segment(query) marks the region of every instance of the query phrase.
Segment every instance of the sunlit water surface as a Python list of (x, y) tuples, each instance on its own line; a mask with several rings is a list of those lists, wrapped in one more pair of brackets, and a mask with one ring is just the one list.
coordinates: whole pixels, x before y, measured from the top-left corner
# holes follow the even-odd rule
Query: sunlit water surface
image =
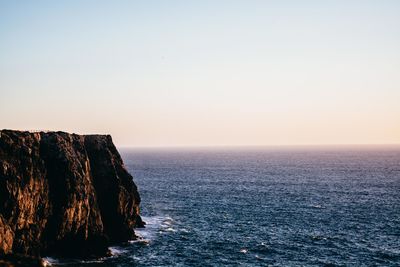
[(112, 247), (113, 257), (83, 262), (72, 260), (48, 259), (57, 265), (81, 266), (238, 266), (400, 266), (400, 148), (343, 148), (231, 149), (165, 150), (138, 150), (120, 149), (127, 168), (134, 177), (142, 197), (142, 213), (148, 227), (137, 231), (141, 239)]

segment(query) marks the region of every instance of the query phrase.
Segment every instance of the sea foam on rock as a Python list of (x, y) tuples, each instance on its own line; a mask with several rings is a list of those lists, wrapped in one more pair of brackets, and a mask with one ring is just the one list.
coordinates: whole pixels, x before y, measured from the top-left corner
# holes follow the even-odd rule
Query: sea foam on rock
[(45, 255), (54, 255), (80, 257), (101, 256), (107, 255), (109, 245), (115, 242), (126, 241), (136, 238), (133, 227), (142, 227), (144, 224), (139, 215), (140, 196), (132, 177), (127, 171), (120, 156), (109, 135), (79, 135), (62, 132), (39, 132), (34, 133), (23, 131), (1, 130), (0, 135), (0, 255), (24, 255), (38, 257)]

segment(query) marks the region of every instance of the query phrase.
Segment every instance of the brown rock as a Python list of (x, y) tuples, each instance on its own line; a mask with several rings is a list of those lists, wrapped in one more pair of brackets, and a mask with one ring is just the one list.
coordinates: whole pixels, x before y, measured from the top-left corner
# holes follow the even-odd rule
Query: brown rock
[(1, 214), (0, 217), (0, 253), (3, 254), (7, 254), (11, 252), (14, 238), (14, 233), (11, 228), (5, 221), (2, 216)]
[(91, 135), (85, 136), (60, 132), (47, 132), (35, 133), (6, 130), (1, 130), (0, 135), (0, 254), (18, 253), (24, 255), (38, 256), (46, 254), (53, 254), (73, 256), (86, 256), (106, 255), (110, 242), (125, 241), (136, 237), (133, 228), (144, 225), (139, 215), (140, 197), (131, 175), (125, 169), (121, 158), (110, 137), (105, 135)]

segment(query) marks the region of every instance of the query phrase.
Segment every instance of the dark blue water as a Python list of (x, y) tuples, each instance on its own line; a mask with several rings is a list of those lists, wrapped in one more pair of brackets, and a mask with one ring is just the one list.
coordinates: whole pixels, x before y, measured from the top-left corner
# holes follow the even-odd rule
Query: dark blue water
[(115, 256), (86, 263), (81, 266), (247, 266), (400, 266), (400, 147), (394, 148), (317, 148), (236, 150), (232, 149), (210, 150), (179, 150), (175, 151), (161, 150), (121, 150), (126, 166), (134, 177), (142, 197), (142, 214), (149, 227), (137, 232), (144, 239), (112, 248)]

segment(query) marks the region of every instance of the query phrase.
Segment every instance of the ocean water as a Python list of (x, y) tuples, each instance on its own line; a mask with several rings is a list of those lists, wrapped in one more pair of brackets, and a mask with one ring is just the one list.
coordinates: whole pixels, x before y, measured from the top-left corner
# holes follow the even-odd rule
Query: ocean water
[(142, 213), (148, 227), (136, 231), (141, 239), (112, 247), (113, 257), (84, 262), (49, 259), (56, 265), (79, 266), (275, 266), (400, 266), (400, 147), (361, 147), (316, 148), (256, 149), (138, 150), (120, 149), (127, 169), (134, 177), (142, 197)]

